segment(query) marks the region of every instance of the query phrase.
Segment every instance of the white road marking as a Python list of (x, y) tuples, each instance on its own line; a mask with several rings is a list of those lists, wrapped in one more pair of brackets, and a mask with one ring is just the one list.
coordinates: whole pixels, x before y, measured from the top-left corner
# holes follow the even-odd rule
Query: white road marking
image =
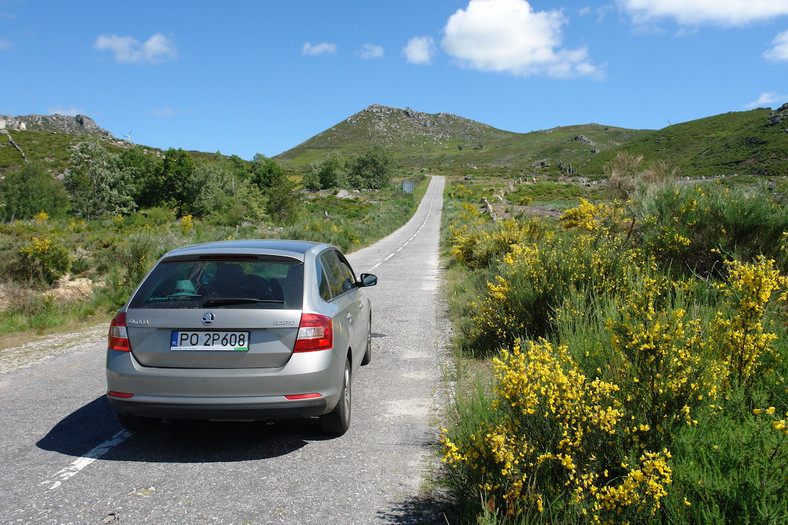
[(386, 257), (380, 262), (376, 264), (372, 267), (370, 271), (374, 271), (376, 269), (384, 263), (391, 259), (395, 254), (399, 252), (404, 248), (420, 234), (427, 223), (430, 217), (432, 210), (437, 191), (433, 191), (428, 210), (423, 222), (418, 229), (412, 236), (393, 252)]
[(84, 455), (75, 460), (72, 464), (53, 475), (54, 480), (49, 480), (39, 483), (42, 485), (49, 485), (48, 490), (52, 490), (58, 488), (61, 484), (74, 476), (114, 447), (129, 438), (133, 434), (127, 430), (121, 430), (108, 440), (101, 444), (95, 447)]

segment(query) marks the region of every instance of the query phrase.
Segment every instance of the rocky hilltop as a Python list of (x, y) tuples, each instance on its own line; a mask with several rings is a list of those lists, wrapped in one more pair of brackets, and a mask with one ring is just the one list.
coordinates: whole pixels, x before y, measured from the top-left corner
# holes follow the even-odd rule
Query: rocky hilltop
[(408, 108), (404, 109), (374, 104), (290, 150), (274, 157), (279, 161), (308, 157), (314, 153), (334, 152), (345, 154), (362, 152), (374, 145), (382, 146), (401, 155), (415, 155), (426, 151), (467, 149), (472, 150), (490, 142), (504, 140), (516, 135), (473, 120), (446, 113), (429, 114)]
[(24, 130), (33, 131), (45, 131), (78, 135), (93, 135), (106, 138), (114, 138), (110, 132), (98, 126), (93, 119), (84, 115), (71, 116), (59, 115), (35, 115), (16, 116), (0, 115), (0, 130), (20, 131)]
[(372, 105), (348, 118), (346, 122), (354, 125), (365, 124), (371, 135), (376, 135), (384, 143), (395, 138), (399, 140), (404, 138), (409, 139), (414, 145), (428, 141), (439, 143), (447, 141), (465, 141), (469, 142), (482, 141), (488, 136), (502, 132), (488, 125), (452, 114), (446, 113), (433, 114), (416, 111), (410, 108), (403, 109), (379, 105)]

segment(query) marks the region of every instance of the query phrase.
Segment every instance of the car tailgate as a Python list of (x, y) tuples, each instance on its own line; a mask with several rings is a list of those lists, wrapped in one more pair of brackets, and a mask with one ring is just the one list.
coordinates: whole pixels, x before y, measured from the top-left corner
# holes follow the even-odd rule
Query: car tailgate
[[(138, 309), (127, 311), (126, 326), (132, 353), (137, 361), (143, 366), (169, 368), (273, 368), (283, 366), (290, 359), (298, 332), (301, 310), (223, 309), (208, 310), (200, 309)], [(177, 340), (185, 333), (198, 334), (204, 339), (214, 334), (235, 334), (241, 343), (249, 343), (239, 349), (218, 349), (199, 345), (200, 349), (174, 345), (173, 339)], [(248, 333), (248, 341), (244, 341), (242, 334)], [(207, 326), (203, 320), (210, 321)]]

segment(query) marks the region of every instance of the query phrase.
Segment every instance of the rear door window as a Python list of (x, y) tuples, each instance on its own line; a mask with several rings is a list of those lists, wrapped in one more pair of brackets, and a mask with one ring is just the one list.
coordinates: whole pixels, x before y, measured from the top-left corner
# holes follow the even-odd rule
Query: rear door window
[(332, 296), (336, 297), (352, 290), (355, 283), (355, 278), (352, 271), (345, 261), (341, 259), (338, 253), (334, 250), (330, 250), (321, 254), (322, 266), (328, 278), (328, 283)]
[(201, 258), (167, 260), (160, 262), (146, 279), (132, 299), (129, 308), (224, 308), (301, 309), (303, 292), (303, 262), (286, 257), (259, 256), (239, 257), (205, 256)]

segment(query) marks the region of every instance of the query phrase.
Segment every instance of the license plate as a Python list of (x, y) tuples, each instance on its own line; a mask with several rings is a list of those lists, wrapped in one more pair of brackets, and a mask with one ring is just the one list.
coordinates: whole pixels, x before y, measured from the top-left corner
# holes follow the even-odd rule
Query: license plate
[(221, 331), (172, 331), (171, 336), (171, 350), (176, 351), (248, 351), (249, 339), (249, 332)]

